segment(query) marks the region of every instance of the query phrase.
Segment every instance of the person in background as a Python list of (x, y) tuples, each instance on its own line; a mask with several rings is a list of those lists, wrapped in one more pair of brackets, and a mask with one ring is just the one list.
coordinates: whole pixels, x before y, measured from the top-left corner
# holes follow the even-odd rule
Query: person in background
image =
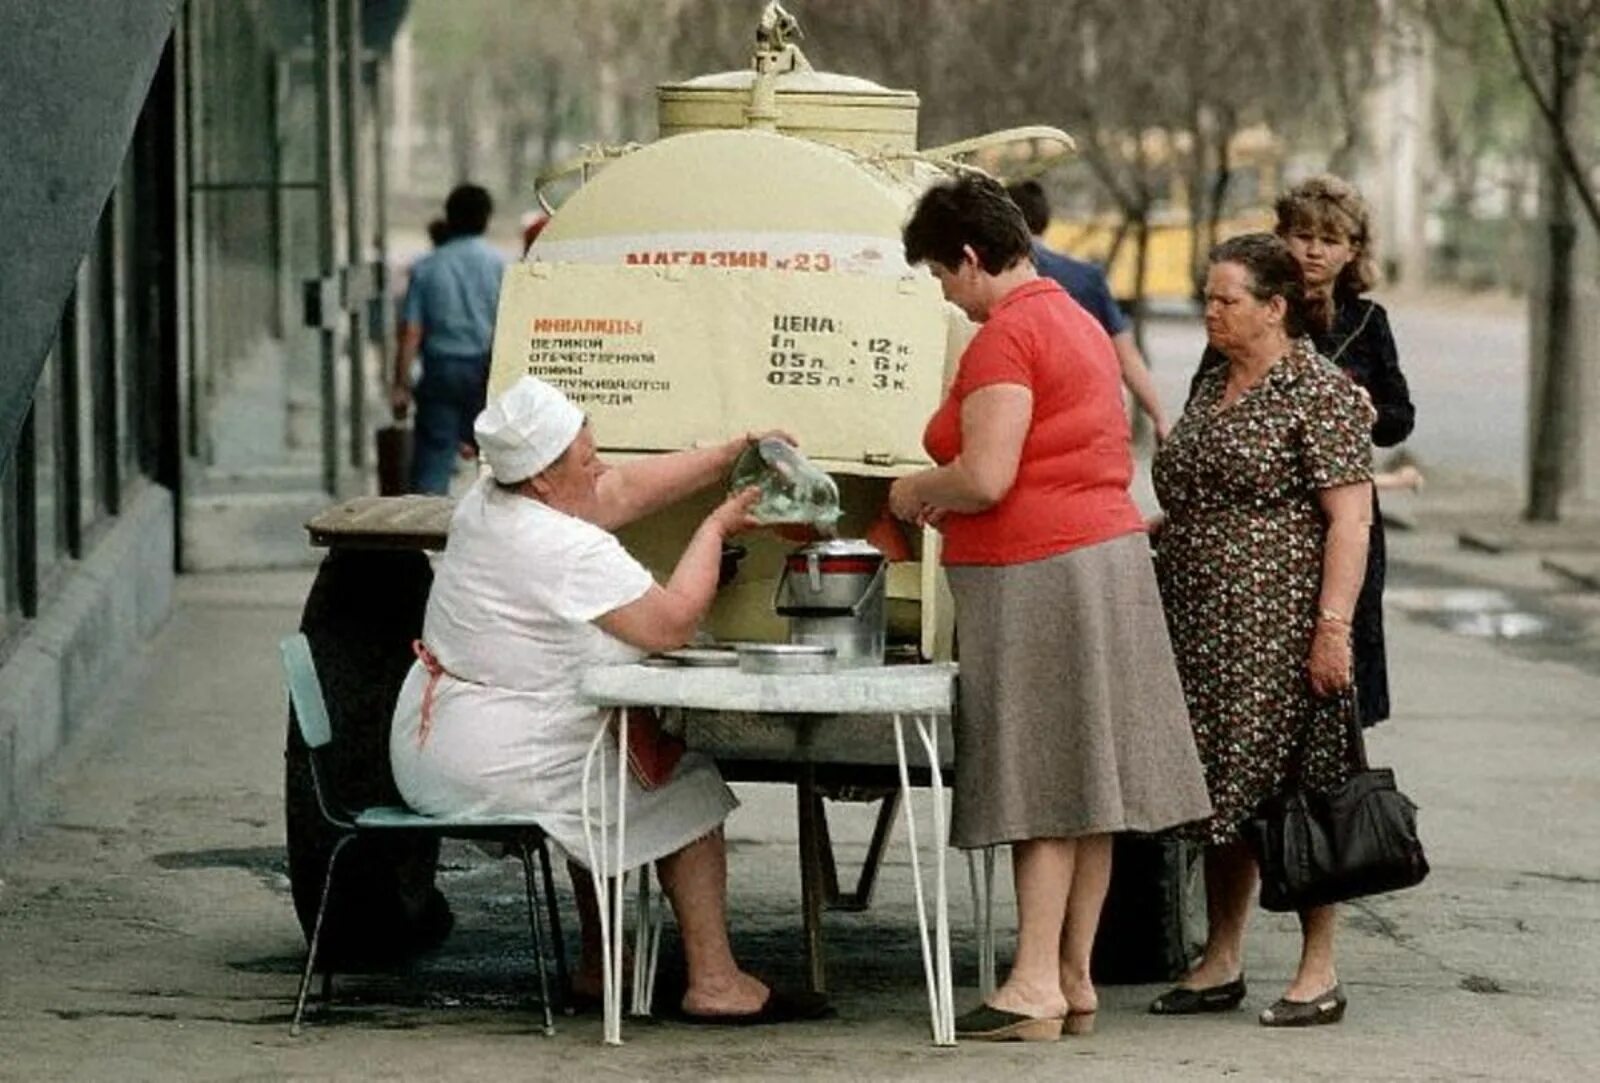
[[(1280, 196), (1275, 205), (1277, 235), (1284, 240), (1302, 268), (1310, 295), (1333, 306), (1330, 325), (1310, 331), (1315, 350), (1346, 373), (1368, 398), (1376, 412), (1370, 435), (1375, 446), (1386, 449), (1404, 441), (1414, 429), (1415, 413), (1385, 309), (1364, 296), (1378, 281), (1370, 210), (1356, 187), (1337, 177), (1321, 174), (1298, 184)], [(1417, 486), (1409, 474), (1392, 479), (1380, 477), (1374, 487), (1366, 572), (1353, 618), (1356, 693), (1363, 724), (1369, 726), (1388, 718), (1391, 712), (1382, 606), (1386, 569), (1386, 543), (1377, 489)], [(1208, 348), (1191, 386), (1191, 397), (1204, 372), (1225, 362), (1217, 351)]]
[(1165, 440), (1170, 427), (1147, 365), (1137, 345), (1129, 322), (1111, 293), (1106, 277), (1098, 266), (1055, 251), (1043, 244), (1042, 237), (1051, 219), (1048, 198), (1039, 182), (1028, 180), (1007, 185), (1007, 193), (1022, 211), (1033, 239), (1033, 256), (1038, 272), (1060, 284), (1074, 300), (1090, 313), (1110, 337), (1118, 359), (1122, 381), (1151, 422), (1158, 442)]
[(961, 356), (953, 384), (925, 430), (924, 446), (937, 467), (898, 478), (889, 489), (890, 510), (903, 521), (934, 524), (943, 534), (942, 558), (955, 596), (960, 650), (960, 711), (955, 721), (956, 773), (950, 844), (969, 850), (1011, 844), (1019, 920), (1017, 946), (1011, 973), (985, 1003), (955, 1019), (959, 1038), (1044, 1040), (1091, 1030), (1098, 1002), (1089, 960), (1111, 872), (1113, 832), (1159, 830), (1207, 816), (1210, 808), (1160, 603), (1142, 517), (1128, 493), (1133, 467), (1116, 354), (1099, 325), (1056, 284), (1036, 274), (1028, 225), (999, 182), (975, 173), (927, 190), (902, 233), (906, 262), (927, 264), (948, 300), (981, 326)]
[(443, 217), (438, 217), (429, 221), (427, 225), (427, 232), (430, 243), (435, 249), (443, 245), (450, 239), (451, 235), (448, 222)]
[[(1171, 435), (1153, 457), (1152, 477), (1166, 520), (1159, 526), (1156, 563), (1168, 624), (1215, 815), (1185, 832), (1204, 844), (1208, 931), (1203, 957), (1181, 982), (1149, 1005), (1153, 1013), (1172, 1015), (1231, 1011), (1244, 1000), (1243, 939), (1260, 871), (1239, 830), (1260, 802), (1293, 786), (1324, 793), (1344, 783), (1350, 774), (1351, 622), (1365, 567), (1371, 502), (1370, 409), (1359, 389), (1316, 353), (1309, 332), (1326, 318), (1326, 299), (1309, 295), (1304, 274), (1287, 244), (1270, 233), (1234, 237), (1212, 249), (1205, 289), (1207, 342), (1226, 362), (1205, 370)], [(1261, 1013), (1260, 1023), (1274, 1027), (1337, 1023), (1346, 1007), (1334, 960), (1336, 909), (1324, 905), (1301, 912), (1302, 950), (1297, 972), (1282, 998)]]
[[(412, 268), (400, 321), (390, 398), (394, 419), (403, 421), (416, 404), (410, 489), (418, 493), (446, 494), (462, 451), (474, 448), (472, 424), (485, 401), (495, 315), (505, 260), (483, 237), (493, 210), (492, 201), (485, 189), (468, 183), (452, 190), (445, 203), (447, 239)], [(421, 356), (421, 376), (413, 390), (411, 379), (413, 364)]]

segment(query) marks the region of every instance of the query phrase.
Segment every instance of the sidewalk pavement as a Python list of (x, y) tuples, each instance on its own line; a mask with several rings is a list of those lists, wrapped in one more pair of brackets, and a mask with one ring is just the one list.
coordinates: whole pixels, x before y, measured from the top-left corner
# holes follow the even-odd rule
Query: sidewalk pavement
[[(627, 1023), (623, 1048), (602, 1048), (598, 1016), (560, 1020), (554, 1040), (538, 1036), (517, 866), (463, 846), (446, 849), (440, 881), (457, 914), (457, 929), (441, 948), (406, 974), (340, 977), (336, 1012), (291, 1041), (286, 1029), (304, 946), (287, 897), (280, 793), (284, 718), (274, 643), (294, 626), (310, 578), (304, 572), (182, 578), (174, 617), (106, 703), (104, 723), (70, 750), (24, 836), (0, 854), (0, 1080), (620, 1078), (1015, 1079), (1593, 1079), (1600, 1062), (1600, 655), (1591, 639), (1600, 605), (1539, 569), (1536, 553), (1464, 551), (1417, 506), (1418, 531), (1391, 533), (1390, 628), (1396, 718), (1372, 733), (1372, 759), (1394, 765), (1420, 812), (1434, 873), (1418, 890), (1349, 906), (1341, 935), (1341, 972), (1352, 1001), (1343, 1025), (1304, 1032), (1267, 1032), (1253, 1021), (1291, 973), (1297, 942), (1292, 919), (1259, 914), (1249, 943), (1247, 1010), (1223, 1017), (1169, 1020), (1143, 1014), (1154, 987), (1105, 987), (1097, 1035), (1049, 1044), (931, 1048), (904, 842), (897, 836), (870, 912), (826, 916), (837, 1020), (729, 1033), (669, 1024)], [(799, 981), (799, 917), (792, 792), (749, 785), (729, 828), (735, 948), (751, 967), (790, 985)], [(975, 954), (960, 863), (951, 880), (959, 1009), (975, 1000)], [(843, 806), (834, 831), (847, 862), (864, 851), (871, 820), (866, 806)], [(1002, 952), (1013, 918), (1002, 911)]]

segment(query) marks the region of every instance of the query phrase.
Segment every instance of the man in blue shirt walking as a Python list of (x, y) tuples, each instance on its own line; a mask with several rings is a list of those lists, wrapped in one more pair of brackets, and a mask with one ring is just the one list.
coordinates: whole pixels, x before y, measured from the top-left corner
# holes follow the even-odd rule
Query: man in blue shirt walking
[[(396, 420), (403, 420), (416, 402), (410, 487), (413, 492), (446, 494), (462, 447), (473, 448), (472, 425), (477, 414), (484, 406), (494, 323), (505, 260), (483, 238), (492, 210), (492, 199), (483, 188), (469, 184), (456, 187), (447, 198), (445, 208), (449, 239), (412, 267), (400, 322), (390, 403)], [(412, 366), (420, 354), (421, 375), (413, 391), (411, 384)]]
[(1110, 338), (1117, 354), (1124, 384), (1152, 423), (1158, 441), (1164, 441), (1170, 428), (1148, 368), (1138, 348), (1129, 322), (1112, 295), (1104, 273), (1094, 264), (1074, 259), (1045, 246), (1041, 239), (1050, 219), (1048, 199), (1038, 182), (1030, 180), (1007, 185), (1008, 193), (1021, 210), (1034, 237), (1033, 250), (1035, 264), (1039, 273), (1058, 282), (1076, 302), (1093, 316)]

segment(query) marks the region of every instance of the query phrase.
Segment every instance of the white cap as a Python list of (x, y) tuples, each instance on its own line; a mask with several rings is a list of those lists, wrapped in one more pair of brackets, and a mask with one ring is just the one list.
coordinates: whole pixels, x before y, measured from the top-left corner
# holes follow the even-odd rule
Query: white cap
[(535, 377), (523, 376), (507, 390), (490, 402), (475, 420), (474, 431), (480, 454), (497, 481), (508, 484), (522, 481), (539, 473), (560, 457), (577, 437), (585, 419), (583, 413), (557, 388)]

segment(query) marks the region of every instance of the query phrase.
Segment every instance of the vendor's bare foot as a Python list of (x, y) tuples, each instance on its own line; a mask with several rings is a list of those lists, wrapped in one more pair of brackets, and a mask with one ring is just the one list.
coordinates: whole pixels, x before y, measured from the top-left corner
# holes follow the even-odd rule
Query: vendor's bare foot
[(726, 977), (697, 981), (692, 978), (680, 1006), (685, 1013), (702, 1016), (717, 1015), (742, 1015), (760, 1011), (770, 995), (770, 988), (758, 979), (741, 971), (736, 971)]
[(1065, 1016), (1068, 1010), (1068, 1003), (1059, 986), (1052, 987), (1027, 985), (1013, 978), (997, 989), (985, 1002), (991, 1007), (1036, 1018), (1059, 1018)]

